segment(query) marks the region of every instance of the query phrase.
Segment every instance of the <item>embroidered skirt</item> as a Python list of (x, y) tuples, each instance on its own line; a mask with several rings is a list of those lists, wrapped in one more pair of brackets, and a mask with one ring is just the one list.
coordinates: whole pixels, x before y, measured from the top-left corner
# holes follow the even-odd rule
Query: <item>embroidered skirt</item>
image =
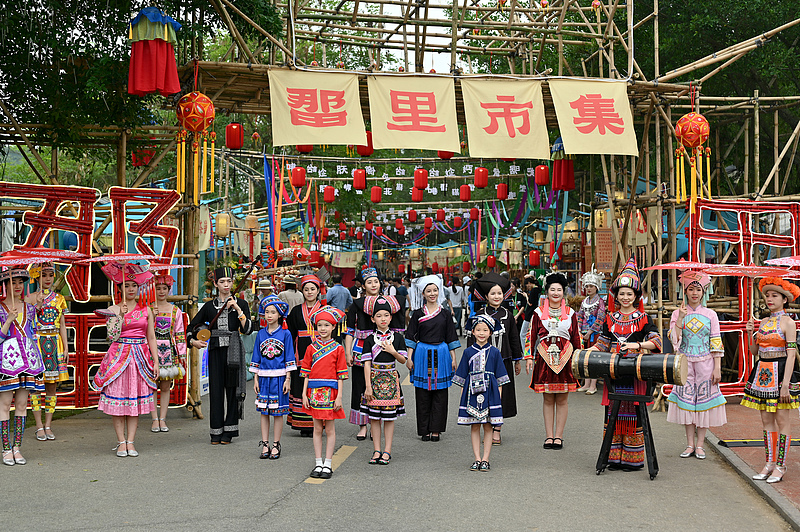
[(452, 360), (448, 346), (445, 342), (434, 345), (419, 342), (414, 349), (412, 358), (413, 362), (413, 370), (410, 377), (411, 382), (415, 387), (427, 390), (434, 390), (445, 389), (451, 386), (454, 372), (452, 368)]
[(290, 413), (291, 405), (288, 394), (283, 394), (283, 389), (286, 377), (285, 376), (271, 377), (257, 376), (259, 385), (259, 391), (255, 401), (256, 409), (264, 415), (278, 416), (282, 416)]
[(141, 375), (135, 361), (131, 360), (119, 376), (102, 388), (97, 409), (113, 416), (136, 416), (149, 413), (154, 409), (153, 389), (149, 386)]
[(307, 395), (309, 402), (309, 408), (303, 411), (310, 415), (313, 419), (326, 420), (345, 419), (344, 408), (334, 409), (335, 400), (338, 396), (339, 390), (335, 388), (327, 386), (307, 389)]
[(374, 398), (371, 402), (362, 397), (361, 412), (372, 420), (392, 421), (405, 414), (404, 400), (400, 384), (400, 374), (395, 368), (395, 363), (382, 364), (378, 363), (372, 363), (371, 382)]
[(20, 389), (27, 389), (30, 391), (44, 391), (44, 381), (41, 374), (37, 376), (29, 375), (25, 373), (21, 373), (15, 376), (9, 376), (0, 374), (0, 392), (13, 391)]
[(769, 412), (774, 412), (780, 409), (798, 409), (800, 405), (800, 386), (797, 373), (793, 371), (789, 386), (790, 401), (785, 403), (780, 402), (780, 390), (786, 369), (786, 357), (776, 359), (758, 360), (749, 377), (744, 390), (744, 396), (740, 404), (746, 407)]
[(727, 402), (722, 395), (718, 384), (712, 384), (712, 380), (715, 363), (713, 357), (694, 362), (689, 358), (687, 382), (682, 386), (674, 386), (667, 399), (669, 406), (667, 417), (667, 421), (684, 425), (694, 425), (698, 427), (705, 428), (724, 425), (727, 421), (725, 406)]
[(67, 362), (61, 337), (58, 333), (42, 333), (40, 332), (37, 339), (39, 348), (45, 368), (44, 374), (44, 382), (49, 383), (54, 383), (66, 381), (69, 377), (67, 369)]
[(565, 365), (559, 373), (555, 373), (545, 361), (537, 354), (534, 360), (535, 361), (530, 388), (539, 393), (562, 393), (573, 392), (577, 390), (577, 382), (570, 369), (570, 361)]

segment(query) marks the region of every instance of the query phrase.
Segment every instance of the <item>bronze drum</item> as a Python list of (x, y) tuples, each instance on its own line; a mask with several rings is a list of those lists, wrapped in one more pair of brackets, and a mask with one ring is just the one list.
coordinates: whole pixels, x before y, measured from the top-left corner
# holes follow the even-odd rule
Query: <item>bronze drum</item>
[(677, 385), (684, 385), (687, 379), (688, 371), (688, 363), (685, 355), (672, 353), (668, 354), (640, 354), (636, 357), (624, 358), (617, 354), (597, 351), (579, 350), (572, 354), (572, 372), (576, 379), (586, 379), (632, 377), (645, 381), (653, 381)]

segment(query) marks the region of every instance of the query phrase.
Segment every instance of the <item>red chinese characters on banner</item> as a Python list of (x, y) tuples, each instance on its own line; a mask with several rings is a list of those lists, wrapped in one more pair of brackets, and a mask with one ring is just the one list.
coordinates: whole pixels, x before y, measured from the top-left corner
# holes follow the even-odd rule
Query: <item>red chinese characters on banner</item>
[[(127, 246), (127, 237), (128, 231), (138, 236), (135, 244), (138, 251), (143, 254), (152, 255), (156, 254), (143, 238), (149, 236), (161, 237), (163, 244), (160, 255), (169, 263), (172, 259), (180, 232), (178, 228), (171, 225), (164, 225), (159, 223), (180, 199), (180, 195), (175, 190), (143, 189), (134, 189), (118, 187), (110, 187), (109, 196), (112, 204), (113, 240), (113, 249), (115, 253), (128, 251)], [(136, 202), (156, 204), (151, 210), (140, 222), (132, 221), (126, 226), (126, 202)]]
[(621, 135), (624, 131), (624, 121), (615, 110), (615, 102), (613, 98), (603, 98), (602, 94), (583, 94), (576, 100), (570, 102), (570, 107), (577, 110), (578, 114), (578, 118), (573, 118), (573, 122), (580, 133), (587, 134), (593, 132), (596, 128), (600, 135), (605, 135), (607, 130), (616, 135)]
[[(527, 135), (530, 131), (530, 112), (533, 108), (533, 101), (515, 103), (515, 96), (496, 95), (497, 102), (480, 102), (481, 108), (488, 110), (488, 115), (491, 121), (489, 126), (483, 128), (486, 133), (493, 135), (498, 132), (500, 118), (504, 121), (507, 133), (510, 138), (516, 137), (517, 130), (521, 135)], [(515, 117), (521, 119), (519, 126), (516, 126), (514, 121)]]
[[(23, 214), (23, 222), (31, 228), (23, 247), (48, 247), (46, 240), (52, 230), (61, 230), (75, 233), (77, 237), (77, 252), (90, 255), (92, 250), (94, 223), (94, 205), (99, 192), (92, 188), (52, 185), (41, 185), (0, 182), (0, 196), (20, 199), (43, 200), (43, 207), (38, 211), (28, 211)], [(81, 302), (88, 302), (90, 280), (88, 264), (76, 264), (71, 267), (65, 276), (74, 300)], [(78, 204), (74, 211), (66, 205), (67, 201)], [(64, 216), (76, 212), (77, 216)]]
[(297, 126), (328, 127), (343, 126), (347, 125), (347, 111), (342, 109), (346, 106), (345, 94), (343, 90), (308, 89), (302, 88), (287, 88), (287, 102), (290, 109), (291, 124)]
[(438, 119), (435, 92), (419, 92), (390, 90), (392, 117), (393, 122), (386, 122), (389, 130), (409, 132), (446, 132), (446, 124), (437, 125)]

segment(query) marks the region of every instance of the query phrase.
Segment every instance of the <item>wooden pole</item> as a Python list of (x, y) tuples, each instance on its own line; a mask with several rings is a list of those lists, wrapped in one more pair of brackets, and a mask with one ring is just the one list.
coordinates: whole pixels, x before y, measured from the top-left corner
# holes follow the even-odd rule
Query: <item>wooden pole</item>
[(126, 144), (127, 140), (127, 131), (122, 131), (119, 136), (117, 154), (117, 184), (121, 187), (126, 187), (126, 166), (127, 148)]
[(749, 170), (750, 158), (750, 145), (749, 141), (750, 129), (749, 125), (751, 120), (748, 118), (745, 122), (744, 129), (745, 127), (744, 138), (744, 193), (745, 195), (749, 194), (749, 184), (750, 174)]
[(754, 94), (754, 180), (755, 184), (754, 189), (756, 190), (760, 188), (760, 121), (759, 91), (755, 89)]
[[(773, 115), (774, 128), (773, 135), (773, 144), (774, 166), (776, 169), (776, 175), (780, 175), (779, 144), (779, 112), (776, 108)], [(779, 179), (774, 179), (774, 192), (777, 196), (779, 193)]]

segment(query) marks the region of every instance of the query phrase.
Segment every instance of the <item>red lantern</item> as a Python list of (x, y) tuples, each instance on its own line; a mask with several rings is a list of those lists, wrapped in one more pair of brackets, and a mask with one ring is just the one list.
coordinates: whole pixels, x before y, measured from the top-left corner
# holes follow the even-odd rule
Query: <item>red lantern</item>
[(496, 267), (496, 257), (490, 254), (487, 258), (487, 267), (492, 268)]
[(541, 259), (541, 255), (539, 250), (531, 250), (529, 253), (529, 265), (532, 267), (539, 267)]
[(433, 273), (438, 273), (439, 269), (439, 265), (438, 262), (433, 262), (431, 265), (431, 269)]
[(469, 261), (464, 261), (462, 264), (462, 270), (464, 273), (468, 273), (470, 270), (471, 269)]
[(431, 232), (431, 228), (429, 227), (425, 227), (424, 229), (424, 233), (425, 235), (429, 235)]
[(371, 156), (374, 152), (373, 144), (372, 139), (372, 135), (371, 131), (366, 131), (367, 145), (362, 146), (360, 145), (356, 147), (357, 153), (362, 157), (367, 157)]
[(329, 228), (326, 227), (322, 229), (322, 235), (325, 239), (326, 238), (329, 236)]
[(477, 167), (474, 171), (474, 184), (476, 188), (486, 188), (488, 185), (488, 170), (484, 167)]
[(539, 186), (544, 186), (549, 185), (550, 181), (549, 168), (545, 165), (540, 165), (535, 168), (535, 184)]
[(372, 231), (373, 227), (373, 224), (369, 221), (365, 223), (365, 227), (367, 231)]
[(382, 188), (379, 186), (373, 186), (371, 189), (371, 201), (374, 203), (379, 203), (381, 202), (382, 194)]
[(454, 156), (454, 152), (449, 151), (439, 150), (437, 153), (439, 158), (444, 160), (448, 160), (452, 158)]
[(445, 210), (441, 208), (437, 210), (436, 215), (436, 219), (438, 222), (442, 222), (445, 220), (446, 214)]
[(310, 154), (313, 150), (313, 145), (297, 145), (296, 148), (299, 153), (304, 154)]
[(311, 250), (308, 262), (310, 266), (322, 267), (324, 263), (323, 257), (319, 250)]
[(431, 228), (432, 226), (433, 221), (432, 218), (428, 217), (427, 216), (424, 220), (424, 227), (427, 228)]
[(399, 265), (398, 263), (397, 269), (398, 273), (403, 274), (405, 271), (405, 265), (401, 263)]
[(215, 109), (212, 100), (202, 93), (196, 91), (184, 95), (179, 99), (177, 104), (176, 115), (182, 128), (197, 133), (207, 130), (213, 123), (215, 116)]
[(412, 223), (417, 221), (418, 216), (417, 212), (413, 209), (410, 209), (408, 213), (408, 218), (409, 222), (413, 222)]
[(291, 176), (291, 182), (292, 186), (296, 188), (300, 188), (306, 185), (306, 169), (303, 167), (297, 166), (292, 169)]
[(339, 235), (339, 239), (342, 241), (344, 241), (345, 240), (347, 236), (346, 231), (340, 231)]
[(471, 208), (470, 211), (470, 220), (473, 221), (478, 221), (480, 217), (480, 210), (477, 208)]
[(352, 237), (355, 236), (355, 229), (352, 227), (351, 226), (348, 230), (348, 236)]
[(414, 187), (418, 189), (423, 190), (427, 188), (428, 184), (428, 171), (423, 168), (419, 168), (414, 170)]
[(335, 200), (335, 188), (332, 186), (326, 186), (324, 190), (324, 198), (323, 198), (325, 203), (333, 203)]
[(338, 222), (342, 221), (342, 214), (337, 210), (335, 210), (334, 213), (334, 219)]
[(459, 189), (459, 193), (460, 201), (465, 202), (469, 202), (471, 198), (471, 190), (469, 186), (470, 185), (463, 184), (465, 185), (461, 185)]
[(358, 168), (353, 171), (353, 188), (357, 190), (365, 190), (366, 186), (366, 174), (365, 170), (361, 168)]
[(402, 236), (405, 235), (406, 231), (405, 227), (402, 227), (397, 230), (398, 234)]
[(239, 123), (234, 122), (226, 125), (226, 148), (233, 150), (240, 150), (243, 146), (243, 126)]
[(345, 222), (340, 222), (338, 226), (340, 231), (344, 231), (346, 230), (346, 226)]
[(374, 230), (375, 235), (380, 237), (381, 236), (383, 235), (383, 227), (381, 226), (376, 226)]
[(357, 233), (356, 231), (356, 236), (357, 240), (362, 241), (364, 236), (364, 235), (363, 231), (358, 231)]
[(497, 199), (503, 201), (501, 200), (506, 200), (508, 197), (508, 187), (507, 183), (500, 183), (498, 184), (497, 193)]
[(403, 222), (402, 218), (399, 218), (399, 217), (395, 219), (395, 228), (399, 230), (400, 229), (403, 227)]
[(415, 187), (413, 188), (412, 189), (412, 202), (417, 203), (421, 202), (423, 199), (423, 190)]
[(455, 216), (453, 220), (453, 227), (457, 229), (462, 227), (463, 223), (462, 217), (460, 216)]
[(572, 159), (558, 159), (553, 162), (553, 182), (552, 186), (554, 191), (569, 191), (575, 189), (574, 164)]

